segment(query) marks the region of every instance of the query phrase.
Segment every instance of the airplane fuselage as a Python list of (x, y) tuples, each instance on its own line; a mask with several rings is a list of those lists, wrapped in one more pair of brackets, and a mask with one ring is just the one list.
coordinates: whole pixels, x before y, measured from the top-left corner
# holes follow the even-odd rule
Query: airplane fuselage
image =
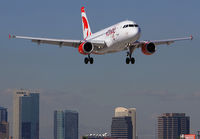
[(86, 37), (86, 41), (91, 41), (91, 40), (95, 41), (99, 41), (104, 40), (105, 42), (105, 47), (101, 48), (94, 49), (93, 53), (96, 54), (103, 54), (117, 52), (121, 51), (126, 50), (128, 44), (132, 43), (136, 41), (140, 38), (141, 33), (141, 29), (140, 28), (135, 22), (131, 21), (124, 21), (119, 23), (102, 30), (93, 34), (87, 38)]

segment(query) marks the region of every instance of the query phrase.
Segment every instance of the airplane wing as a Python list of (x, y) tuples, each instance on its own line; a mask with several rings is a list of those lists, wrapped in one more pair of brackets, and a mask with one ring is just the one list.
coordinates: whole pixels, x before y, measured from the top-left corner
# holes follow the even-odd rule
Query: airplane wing
[[(32, 37), (22, 36), (9, 35), (9, 39), (10, 38), (25, 39), (30, 40), (33, 42), (40, 44), (42, 43), (45, 44), (57, 45), (61, 47), (64, 46), (70, 46), (76, 48), (78, 48), (80, 44), (86, 42), (83, 40), (73, 40), (59, 39), (43, 38)], [(91, 40), (90, 42), (94, 44), (94, 46), (100, 46), (105, 45), (105, 42), (103, 41), (97, 41)]]
[(133, 46), (137, 46), (137, 48), (142, 47), (145, 43), (150, 42), (154, 43), (156, 45), (161, 45), (165, 44), (169, 45), (177, 41), (188, 40), (192, 40), (193, 38), (193, 36), (191, 36), (189, 37), (180, 38), (172, 39), (161, 40), (147, 41), (137, 41), (132, 44)]

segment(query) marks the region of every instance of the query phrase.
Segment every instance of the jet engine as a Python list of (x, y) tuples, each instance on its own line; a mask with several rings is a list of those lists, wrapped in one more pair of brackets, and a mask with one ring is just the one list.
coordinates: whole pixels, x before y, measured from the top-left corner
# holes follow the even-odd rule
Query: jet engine
[(81, 44), (80, 44), (78, 48), (79, 53), (84, 54), (82, 55), (87, 55), (91, 53), (92, 53), (92, 52), (94, 48), (93, 44), (89, 42), (85, 42)]
[(155, 44), (151, 42), (148, 42), (144, 44), (141, 49), (143, 53), (143, 54), (148, 55), (153, 55), (151, 54), (155, 53), (156, 49)]

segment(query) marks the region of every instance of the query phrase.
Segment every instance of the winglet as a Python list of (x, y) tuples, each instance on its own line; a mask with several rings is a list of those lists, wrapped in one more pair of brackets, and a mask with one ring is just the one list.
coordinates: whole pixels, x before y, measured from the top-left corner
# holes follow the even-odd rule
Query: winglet
[(192, 41), (194, 39), (192, 35), (190, 37)]
[(13, 38), (17, 38), (15, 37), (17, 36), (9, 34), (9, 39)]

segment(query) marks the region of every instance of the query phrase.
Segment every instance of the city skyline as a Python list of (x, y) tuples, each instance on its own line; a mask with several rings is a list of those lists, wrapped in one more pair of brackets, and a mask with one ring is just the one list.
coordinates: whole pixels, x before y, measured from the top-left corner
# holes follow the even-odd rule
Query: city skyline
[[(165, 123), (166, 122), (171, 122), (174, 124), (171, 126), (180, 127), (178, 126), (182, 127), (175, 130), (173, 129), (175, 128), (169, 127), (166, 128), (172, 128), (169, 130), (174, 130), (174, 131), (173, 135), (176, 132), (181, 135), (184, 134), (188, 135), (189, 133), (190, 135), (190, 118), (189, 116), (185, 116), (185, 113), (179, 113), (175, 112), (177, 113), (164, 113), (160, 116), (156, 118), (158, 118), (158, 132), (159, 134), (159, 130), (161, 130), (161, 126), (162, 118), (164, 118), (164, 122), (165, 120), (164, 125), (169, 125)], [(114, 117), (112, 117), (111, 131), (110, 135), (118, 134), (112, 131), (118, 130), (123, 127), (117, 126), (118, 125), (122, 124), (124, 126), (125, 123), (123, 122), (131, 123), (131, 130), (128, 128), (130, 125), (129, 123), (127, 129), (131, 135), (129, 138), (132, 138), (134, 130), (136, 130), (137, 129), (133, 129), (132, 120), (133, 118), (134, 120), (133, 124), (136, 123), (136, 108), (129, 108), (127, 109), (123, 107), (117, 107), (115, 108)], [(57, 135), (57, 131), (59, 131), (59, 135), (60, 133), (64, 134), (63, 139), (68, 138), (64, 135), (67, 130), (67, 128), (64, 128), (62, 132), (61, 131), (61, 126), (69, 121), (70, 123), (70, 125), (72, 125), (73, 120), (68, 120), (71, 118), (68, 116), (72, 115), (77, 114), (79, 113), (73, 110), (58, 110), (54, 111), (54, 139), (57, 139), (55, 135), (55, 132)], [(19, 95), (18, 97), (29, 97), (29, 95), (34, 96), (34, 94), (36, 94), (37, 96), (38, 93), (30, 93), (30, 90), (19, 90), (14, 92), (14, 96), (15, 104), (17, 98), (15, 95)], [(4, 112), (3, 112), (3, 119), (9, 114)], [(170, 119), (167, 121), (165, 119), (169, 117), (169, 118), (172, 117), (174, 121), (170, 121)], [(6, 110), (7, 112), (7, 108), (0, 107), (1, 109), (2, 110)], [(58, 130), (56, 130), (55, 130), (57, 126), (60, 126)], [(6, 121), (3, 121), (3, 125), (4, 124), (9, 125), (5, 123), (4, 122)], [(26, 113), (29, 111), (25, 111), (22, 113)], [(155, 136), (159, 135), (158, 134), (156, 132)], [(62, 138), (62, 136), (57, 137), (60, 138)], [(34, 105), (35, 105), (35, 103), (31, 103)], [(178, 119), (176, 118), (180, 118), (180, 120)], [(72, 138), (68, 136), (70, 139)], [(70, 126), (70, 131), (71, 129), (71, 127)], [(110, 134), (105, 133), (108, 135)], [(78, 134), (81, 136), (83, 135)], [(11, 137), (12, 135), (8, 136)], [(157, 137), (160, 139), (162, 138)], [(21, 99), (22, 101), (24, 100), (22, 99)], [(26, 104), (28, 104), (27, 101)], [(119, 123), (116, 122), (119, 121)], [(26, 128), (28, 128), (27, 125)], [(9, 131), (9, 129), (6, 130)], [(33, 101), (36, 102), (38, 101)], [(182, 123), (185, 122), (187, 123)]]
[[(114, 115), (113, 109), (118, 106), (127, 107), (137, 107), (137, 130), (138, 136), (142, 138), (154, 139), (156, 134), (156, 124), (157, 116), (161, 113), (170, 112), (176, 112), (185, 113), (191, 117), (191, 133), (195, 133), (199, 130), (200, 120), (199, 122), (200, 113), (197, 108), (200, 104), (200, 74), (199, 76), (200, 66), (199, 62), (200, 56), (199, 54), (200, 30), (199, 26), (200, 22), (199, 15), (200, 11), (199, 7), (200, 1), (196, 0), (168, 1), (162, 1), (158, 0), (150, 1), (143, 0), (137, 1), (128, 0), (122, 1), (104, 0), (100, 1), (84, 0), (70, 1), (39, 0), (31, 1), (22, 0), (20, 1), (0, 1), (0, 15), (1, 19), (0, 26), (0, 106), (8, 108), (9, 127), (13, 127), (12, 113), (13, 109), (12, 104), (13, 90), (17, 88), (30, 88), (40, 90), (40, 106), (42, 110), (40, 113), (40, 120), (43, 121), (40, 127), (40, 137), (44, 139), (53, 139), (53, 117), (51, 116), (54, 110), (59, 109), (73, 109), (78, 111), (80, 115), (80, 135), (84, 135), (90, 132), (95, 133), (99, 132), (102, 133), (110, 131), (110, 127), (111, 119)], [(8, 34), (29, 35), (39, 37), (59, 38), (82, 39), (80, 9), (83, 5), (87, 10), (87, 17), (90, 23), (90, 27), (94, 32), (111, 25), (124, 20), (133, 20), (141, 26), (142, 32), (141, 40), (150, 40), (189, 36), (194, 35), (194, 41), (178, 42), (168, 47), (162, 46), (162, 48), (158, 47), (156, 53), (151, 56), (145, 56), (138, 49), (134, 56), (137, 60), (135, 65), (126, 65), (124, 62), (126, 56), (126, 52), (111, 55), (99, 56), (94, 56), (96, 62), (92, 65), (84, 65), (83, 60), (84, 56), (80, 55), (77, 50), (64, 47), (60, 49), (56, 46), (38, 45), (29, 41), (19, 40), (8, 40)], [(93, 117), (102, 117), (97, 119)]]

